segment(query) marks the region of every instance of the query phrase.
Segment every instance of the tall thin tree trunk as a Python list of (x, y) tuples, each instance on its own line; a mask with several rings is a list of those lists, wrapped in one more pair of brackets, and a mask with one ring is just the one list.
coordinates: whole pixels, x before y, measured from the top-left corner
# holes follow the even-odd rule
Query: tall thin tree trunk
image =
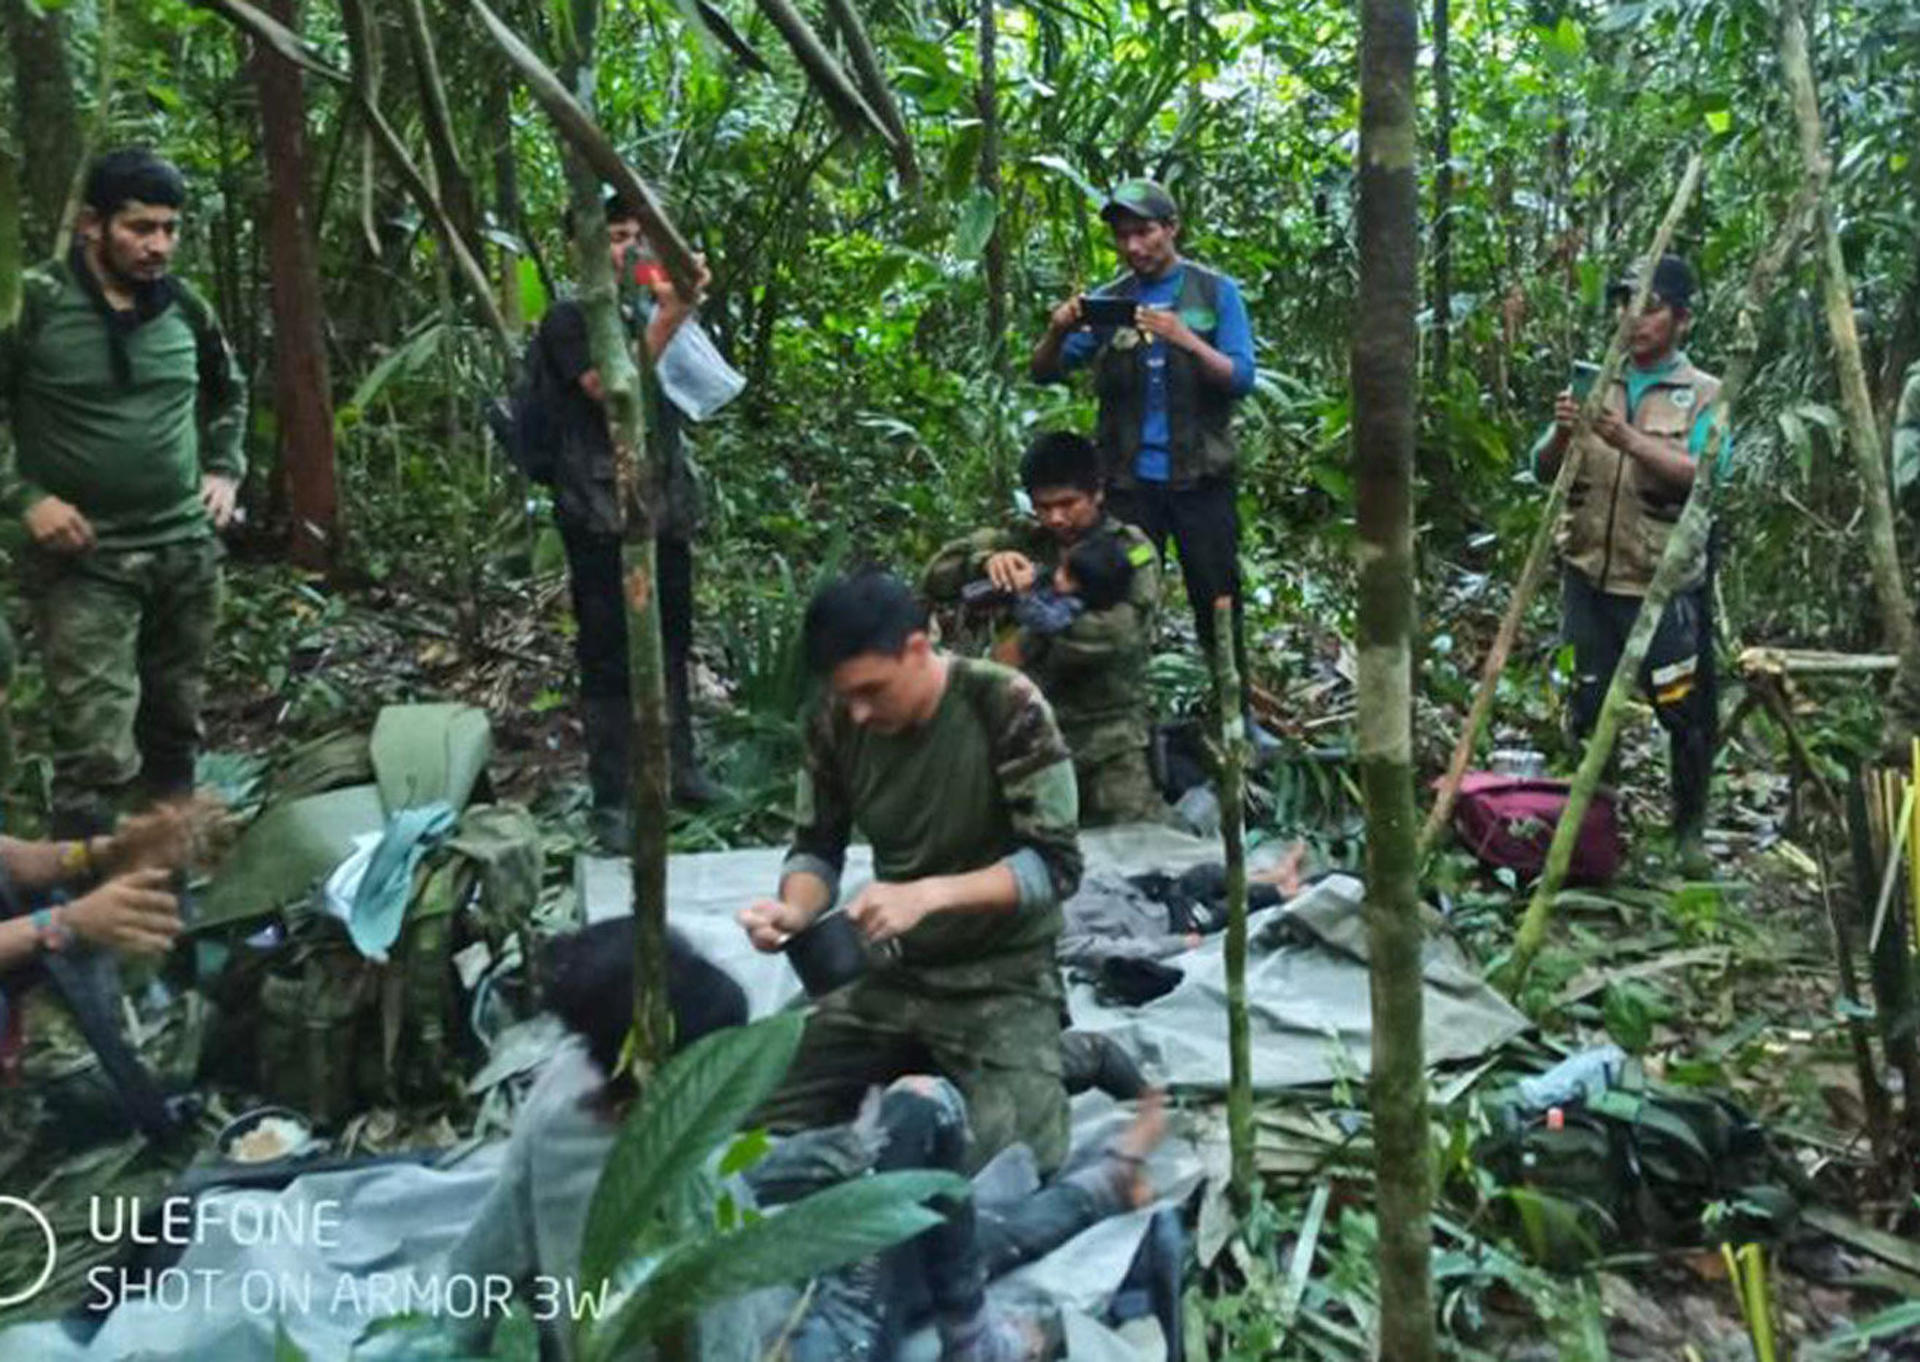
[[(1904, 751), (1907, 738), (1920, 728), (1920, 643), (1900, 561), (1886, 467), (1886, 450), (1872, 402), (1853, 309), (1852, 288), (1833, 214), (1823, 196), (1817, 211), (1824, 307), (1852, 452), (1860, 480), (1870, 570), (1885, 640), (1902, 661), (1886, 714), (1889, 747)], [(1803, 157), (1809, 177), (1824, 191), (1832, 172), (1799, 0), (1781, 0), (1782, 62), (1791, 92)]]
[(990, 359), (997, 374), (1004, 371), (1007, 316), (1006, 242), (1004, 230), (1005, 208), (1000, 170), (1000, 125), (997, 80), (997, 31), (995, 0), (978, 0), (978, 54), (980, 67), (977, 97), (982, 134), (978, 175), (980, 188), (990, 197), (995, 207), (994, 225), (985, 249), (985, 276), (987, 295), (986, 320)]
[(20, 275), (24, 265), (21, 223), (21, 162), (10, 129), (0, 128), (9, 135), (0, 136), (0, 329), (11, 325), (16, 316), (20, 293)]
[[(632, 721), (630, 810), (633, 824), (632, 883), (636, 930), (635, 1063), (643, 1085), (671, 1053), (672, 1027), (666, 980), (666, 870), (669, 811), (667, 721), (654, 540), (657, 492), (663, 480), (652, 459), (645, 426), (642, 375), (634, 360), (645, 362), (645, 342), (630, 343), (620, 317), (618, 287), (610, 259), (600, 180), (576, 147), (567, 145), (567, 163), (581, 301), (587, 313), (591, 352), (600, 377), (615, 454), (617, 488), (626, 526), (622, 557), (627, 617)], [(575, 29), (562, 80), (584, 102), (593, 87), (593, 49), (598, 0), (573, 0)]]
[(0, 0), (6, 7), (14, 75), (14, 123), (19, 145), (34, 150), (23, 162), (21, 178), (26, 237), (39, 251), (41, 243), (50, 243), (55, 254), (64, 253), (65, 243), (55, 239), (74, 173), (82, 158), (83, 136), (69, 55), (71, 44), (67, 11), (56, 8), (42, 10), (24, 0)]
[[(1248, 899), (1245, 836), (1245, 775), (1247, 735), (1232, 647), (1214, 649), (1215, 694), (1223, 722), (1220, 787), (1221, 817), (1228, 915), (1224, 951), (1226, 979), (1229, 1054), (1228, 1118), (1230, 1151), (1230, 1184), (1238, 1211), (1246, 1214), (1252, 1203), (1256, 1172), (1256, 1138), (1253, 1100), (1250, 1023), (1246, 991), (1246, 969), (1248, 945)], [(1216, 638), (1231, 638), (1232, 598), (1223, 596), (1213, 603)]]
[[(494, 206), (500, 225), (523, 239), (517, 165), (510, 116), (510, 86), (503, 80), (489, 87), (484, 117), (487, 126), (493, 130)], [(511, 332), (517, 337), (526, 326), (525, 302), (520, 284), (520, 253), (501, 246), (500, 251), (502, 314)]]
[(1452, 292), (1452, 225), (1453, 191), (1452, 147), (1454, 115), (1450, 49), (1450, 0), (1432, 0), (1431, 38), (1435, 112), (1434, 147), (1434, 189), (1429, 309), (1431, 320), (1428, 372), (1431, 379), (1444, 386), (1450, 371)]
[[(307, 215), (306, 107), (302, 73), (294, 64), (259, 42), (254, 57), (269, 183), (267, 238), (273, 335), (276, 414), (291, 525), (289, 552), (294, 564), (323, 571), (332, 565), (339, 542), (338, 501), (333, 420), (317, 254)], [(300, 31), (300, 0), (269, 0), (268, 12), (291, 31)]]
[(403, 0), (400, 9), (417, 86), (439, 197), (470, 252), (480, 257), (479, 222), (471, 182), (461, 161), (431, 33), (422, 0)]
[(1419, 20), (1413, 0), (1361, 0), (1359, 197), (1358, 213), (1359, 275), (1351, 358), (1359, 577), (1357, 709), (1359, 764), (1366, 809), (1366, 904), (1374, 1023), (1370, 1091), (1375, 1132), (1380, 1300), (1379, 1356), (1399, 1362), (1430, 1362), (1436, 1355), (1429, 1270), (1431, 1174), (1428, 1089), (1423, 1052), (1422, 949), (1412, 769), (1411, 648), (1414, 623), (1412, 484), (1417, 389), (1418, 228), (1417, 133), (1414, 103)]

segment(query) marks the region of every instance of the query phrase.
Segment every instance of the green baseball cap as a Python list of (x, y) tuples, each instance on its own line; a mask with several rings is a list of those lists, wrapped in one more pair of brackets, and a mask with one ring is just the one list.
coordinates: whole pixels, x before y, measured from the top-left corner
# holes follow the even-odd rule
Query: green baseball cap
[(1169, 221), (1178, 217), (1178, 208), (1166, 189), (1157, 182), (1145, 179), (1133, 179), (1122, 182), (1113, 189), (1100, 211), (1101, 218), (1110, 223), (1117, 216), (1125, 214), (1153, 221)]

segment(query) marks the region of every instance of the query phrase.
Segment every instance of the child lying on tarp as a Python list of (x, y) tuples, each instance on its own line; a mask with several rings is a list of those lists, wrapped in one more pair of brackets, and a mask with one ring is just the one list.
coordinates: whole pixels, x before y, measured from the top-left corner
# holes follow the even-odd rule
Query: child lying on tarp
[[(1056, 955), (1062, 967), (1092, 978), (1116, 1002), (1138, 1006), (1171, 990), (1181, 979), (1180, 969), (1161, 962), (1199, 945), (1204, 937), (1225, 929), (1228, 917), (1225, 866), (1217, 861), (1196, 865), (1177, 875), (1154, 871), (1127, 876), (1095, 870), (1084, 875), (1076, 894), (1063, 905), (1064, 924)], [(1305, 847), (1296, 843), (1272, 866), (1248, 872), (1248, 909), (1250, 913), (1278, 906), (1301, 891)]]
[[(986, 1302), (985, 1282), (1046, 1253), (1092, 1224), (1151, 1200), (1141, 1167), (1166, 1126), (1158, 1095), (1150, 1096), (1133, 1125), (1100, 1158), (1001, 1211), (966, 1203), (948, 1208), (947, 1221), (879, 1259), (823, 1280), (786, 1346), (792, 1362), (883, 1362), (909, 1330), (931, 1320), (939, 1327), (944, 1362), (1027, 1362), (1055, 1355), (1058, 1334), (1043, 1309), (1002, 1310)], [(573, 1033), (540, 1073), (515, 1123), (500, 1180), (448, 1260), (447, 1273), (572, 1279), (593, 1190), (635, 1092), (628, 1076), (609, 1080), (632, 1022), (634, 927), (630, 918), (595, 925), (553, 944), (547, 1003)], [(945, 1079), (912, 1075), (893, 1084), (852, 1123), (784, 1139), (742, 1179), (759, 1205), (777, 1205), (870, 1170), (958, 1167), (967, 1141), (964, 1102)], [(712, 1030), (746, 1021), (745, 998), (734, 982), (677, 936), (670, 938), (670, 989), (678, 1044), (688, 1044)], [(462, 1346), (484, 1352), (494, 1319), (463, 1321)], [(542, 1335), (542, 1358), (570, 1358), (572, 1341), (558, 1327)], [(759, 1358), (769, 1340), (755, 1337), (745, 1356)], [(778, 1333), (792, 1307), (769, 1313)]]

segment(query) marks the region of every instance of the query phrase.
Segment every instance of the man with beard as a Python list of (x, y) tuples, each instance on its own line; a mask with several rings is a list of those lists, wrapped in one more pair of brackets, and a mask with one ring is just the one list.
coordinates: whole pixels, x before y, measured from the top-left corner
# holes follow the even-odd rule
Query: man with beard
[(20, 316), (0, 337), (0, 387), (18, 461), (6, 497), (29, 531), (21, 565), (50, 696), (55, 836), (85, 836), (110, 830), (116, 806), (140, 798), (167, 800), (190, 792), (200, 739), (205, 667), (219, 613), (223, 550), (215, 534), (231, 521), (244, 468), (245, 393), (241, 376), (209, 306), (169, 270), (178, 244), (186, 184), (177, 168), (148, 149), (130, 148), (104, 154), (88, 169), (78, 233), (68, 254), (23, 274)]

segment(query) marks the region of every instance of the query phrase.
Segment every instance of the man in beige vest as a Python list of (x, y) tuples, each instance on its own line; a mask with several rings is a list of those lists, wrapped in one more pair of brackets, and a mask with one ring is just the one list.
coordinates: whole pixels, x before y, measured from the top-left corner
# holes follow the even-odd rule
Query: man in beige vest
[[(1577, 460), (1555, 541), (1563, 564), (1563, 631), (1575, 650), (1576, 687), (1570, 712), (1574, 735), (1583, 740), (1592, 731), (1615, 667), (1693, 484), (1700, 458), (1711, 442), (1710, 412), (1720, 381), (1693, 366), (1679, 347), (1691, 320), (1692, 273), (1684, 261), (1669, 254), (1657, 263), (1647, 307), (1633, 320), (1627, 365), (1608, 393), (1589, 433), (1576, 443), (1572, 435), (1581, 400), (1570, 390), (1558, 394), (1554, 424), (1532, 450), (1536, 477), (1550, 481), (1568, 456)], [(1656, 630), (1639, 679), (1670, 739), (1674, 837), (1682, 868), (1692, 875), (1710, 872), (1702, 841), (1717, 725), (1709, 556), (1703, 551), (1688, 567)], [(1630, 305), (1631, 281), (1613, 284), (1607, 296), (1617, 309)], [(1714, 475), (1726, 473), (1731, 444), (1721, 438)]]

